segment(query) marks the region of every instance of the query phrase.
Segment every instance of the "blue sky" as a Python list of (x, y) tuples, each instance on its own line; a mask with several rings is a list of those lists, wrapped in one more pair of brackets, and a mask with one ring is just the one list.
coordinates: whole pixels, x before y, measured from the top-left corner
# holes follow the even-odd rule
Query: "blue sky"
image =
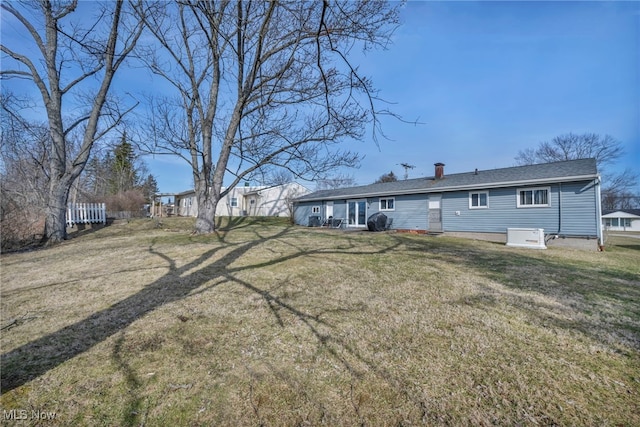
[[(358, 184), (368, 184), (390, 171), (403, 178), (404, 170), (399, 164), (407, 163), (416, 167), (409, 171), (409, 177), (432, 176), (435, 162), (446, 163), (445, 174), (513, 166), (518, 151), (567, 132), (608, 134), (624, 143), (626, 155), (617, 165), (618, 169), (637, 168), (640, 163), (640, 2), (434, 2), (412, 1), (403, 7), (402, 21), (387, 51), (369, 52), (358, 60), (362, 71), (373, 78), (382, 98), (394, 103), (391, 108), (406, 119), (421, 121), (420, 125), (405, 124), (391, 118), (383, 118), (384, 131), (390, 140), (380, 140), (377, 147), (369, 134), (365, 141), (349, 143), (349, 147), (365, 155), (360, 168), (342, 171), (354, 177)], [(183, 191), (191, 187), (189, 169), (170, 159), (155, 159), (148, 163), (163, 192)], [(314, 183), (303, 183), (314, 189)]]
[[(402, 24), (397, 30), (388, 49), (355, 56), (362, 72), (371, 77), (383, 98), (394, 104), (389, 107), (409, 121), (417, 120), (423, 124), (413, 125), (383, 117), (383, 129), (390, 140), (381, 139), (376, 146), (369, 133), (364, 141), (348, 142), (347, 146), (365, 156), (360, 168), (341, 172), (353, 176), (358, 184), (369, 184), (390, 170), (400, 177), (404, 176), (403, 162), (416, 166), (409, 173), (410, 177), (432, 176), (435, 162), (446, 163), (445, 174), (513, 166), (519, 150), (536, 147), (540, 142), (568, 132), (609, 134), (623, 143), (626, 153), (616, 169), (637, 168), (640, 161), (640, 2), (440, 2), (410, 1), (402, 8)], [(162, 192), (173, 193), (193, 188), (191, 170), (183, 160), (167, 156), (154, 156), (145, 159)], [(148, 76), (130, 71), (116, 78), (121, 86), (140, 85)], [(11, 28), (3, 18), (3, 38), (13, 38)], [(313, 190), (315, 184), (301, 182)]]
[(368, 55), (362, 69), (369, 70), (385, 98), (397, 102), (395, 110), (408, 119), (417, 119), (425, 124), (415, 126), (385, 121), (387, 134), (394, 141), (382, 141), (379, 152), (372, 144), (360, 144), (366, 156), (361, 169), (353, 173), (360, 184), (369, 183), (391, 169), (400, 177), (404, 171), (397, 163), (407, 163), (417, 166), (409, 174), (414, 177), (433, 175), (433, 162), (444, 162), (448, 173), (512, 166), (518, 151), (567, 132), (609, 134), (625, 144), (627, 155), (619, 167), (637, 167), (640, 155), (640, 3), (624, 2), (410, 2), (403, 10), (404, 25), (398, 29), (389, 51)]

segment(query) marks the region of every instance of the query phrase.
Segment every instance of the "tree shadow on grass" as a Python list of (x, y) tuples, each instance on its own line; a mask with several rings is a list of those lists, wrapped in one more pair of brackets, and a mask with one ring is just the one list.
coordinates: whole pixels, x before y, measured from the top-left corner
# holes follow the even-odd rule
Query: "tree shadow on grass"
[(291, 222), (288, 218), (280, 217), (264, 217), (242, 216), (217, 216), (215, 226), (217, 231), (223, 232), (256, 226), (290, 226)]
[[(597, 341), (606, 346), (617, 348), (621, 345), (640, 351), (640, 307), (637, 303), (640, 299), (640, 281), (637, 275), (627, 271), (613, 269), (594, 264), (565, 262), (560, 259), (531, 256), (525, 250), (495, 251), (490, 248), (484, 249), (458, 243), (435, 243), (428, 239), (420, 240), (396, 236), (412, 249), (427, 252), (429, 256), (446, 262), (459, 264), (467, 269), (476, 271), (480, 275), (504, 287), (491, 287), (478, 282), (479, 295), (466, 297), (457, 303), (471, 304), (479, 306), (496, 306), (498, 299), (506, 300), (525, 313), (539, 325), (555, 327), (560, 329), (576, 331)], [(554, 303), (548, 304), (534, 298), (535, 293)]]
[(92, 234), (105, 228), (113, 225), (113, 219), (109, 219), (105, 224), (76, 224), (67, 228), (67, 238), (68, 240)]
[[(39, 338), (6, 353), (1, 356), (1, 389), (3, 394), (36, 378), (68, 360), (88, 350), (92, 347), (125, 328), (148, 313), (164, 305), (184, 298), (202, 285), (223, 272), (227, 265), (231, 263), (254, 247), (265, 242), (266, 238), (258, 238), (244, 244), (240, 244), (206, 268), (208, 274), (202, 274), (201, 270), (192, 271), (204, 265), (221, 251), (231, 246), (223, 243), (205, 252), (193, 261), (178, 268), (174, 260), (150, 247), (149, 252), (164, 259), (168, 264), (169, 272), (138, 292), (82, 320), (43, 337)], [(270, 238), (276, 238), (287, 233), (288, 229), (283, 229), (279, 234)]]
[[(261, 263), (229, 268), (231, 264), (252, 249), (269, 241), (279, 239), (290, 233), (290, 227), (285, 227), (275, 235), (263, 236), (257, 230), (256, 238), (243, 243), (228, 243), (223, 235), (219, 235), (219, 244), (203, 253), (195, 260), (178, 268), (174, 259), (149, 246), (148, 252), (165, 260), (169, 269), (167, 273), (138, 292), (82, 320), (2, 354), (1, 359), (1, 393), (6, 393), (44, 374), (128, 327), (132, 323), (158, 308), (186, 297), (201, 289), (204, 284), (214, 282), (206, 290), (225, 282), (236, 283), (259, 295), (269, 307), (278, 322), (282, 325), (278, 310), (285, 310), (300, 319), (322, 344), (327, 338), (318, 331), (317, 326), (324, 323), (318, 315), (306, 313), (267, 291), (235, 277), (235, 273), (249, 269), (257, 269), (300, 257), (333, 253), (344, 253), (353, 254), (357, 243), (352, 242), (345, 247), (324, 249), (311, 249), (293, 244), (293, 252), (286, 255), (278, 256)], [(385, 246), (373, 252), (360, 252), (364, 254), (391, 251), (398, 244)], [(232, 249), (220, 256), (220, 252)]]
[(221, 231), (228, 231), (232, 229), (241, 227), (245, 227), (249, 225), (249, 220), (248, 222), (249, 217), (244, 216), (240, 216), (223, 218), (218, 216), (216, 219), (216, 230)]

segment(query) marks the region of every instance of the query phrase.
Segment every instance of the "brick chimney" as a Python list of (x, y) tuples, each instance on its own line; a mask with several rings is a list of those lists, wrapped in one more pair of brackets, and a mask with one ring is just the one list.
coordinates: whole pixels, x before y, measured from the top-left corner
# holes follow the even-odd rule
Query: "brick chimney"
[(434, 164), (435, 168), (435, 179), (442, 179), (444, 176), (444, 168), (445, 164), (443, 163), (436, 163)]

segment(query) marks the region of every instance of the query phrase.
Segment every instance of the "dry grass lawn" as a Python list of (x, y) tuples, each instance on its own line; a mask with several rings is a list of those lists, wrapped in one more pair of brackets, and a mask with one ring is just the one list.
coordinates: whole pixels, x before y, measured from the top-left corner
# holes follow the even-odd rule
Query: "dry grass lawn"
[(553, 248), (544, 251), (508, 248), (491, 242), (391, 233), (346, 232), (292, 227), (280, 221), (242, 219), (222, 224), (214, 236), (191, 236), (191, 219), (173, 218), (157, 226), (154, 220), (139, 220), (82, 233), (52, 249), (1, 255), (2, 423), (28, 425), (178, 426), (183, 425), (329, 425), (333, 426), (444, 425), (640, 425), (640, 239), (612, 237), (605, 253)]

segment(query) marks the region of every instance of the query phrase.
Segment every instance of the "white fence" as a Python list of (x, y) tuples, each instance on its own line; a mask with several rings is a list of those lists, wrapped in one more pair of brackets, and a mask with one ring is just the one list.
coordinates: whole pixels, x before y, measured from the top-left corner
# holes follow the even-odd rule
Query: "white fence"
[(74, 204), (69, 204), (67, 209), (66, 220), (67, 226), (72, 226), (76, 224), (95, 223), (99, 223), (106, 224), (106, 207), (105, 203), (76, 203)]

